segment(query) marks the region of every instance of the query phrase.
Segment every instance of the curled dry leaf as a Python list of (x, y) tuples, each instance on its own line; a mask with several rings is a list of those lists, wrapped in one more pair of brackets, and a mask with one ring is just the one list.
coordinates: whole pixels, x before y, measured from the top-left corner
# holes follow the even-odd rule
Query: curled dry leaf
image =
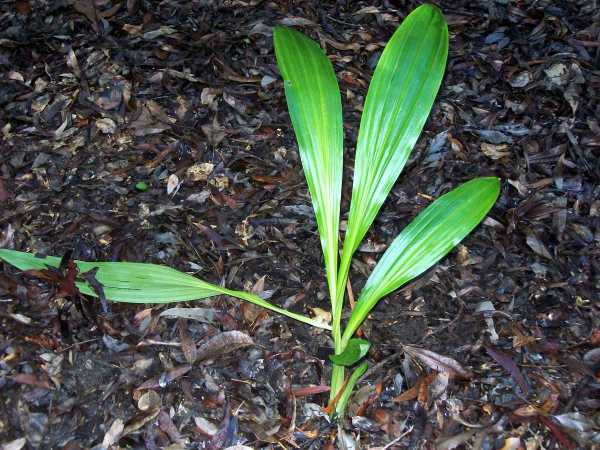
[(201, 322), (211, 324), (215, 323), (216, 319), (216, 311), (210, 308), (184, 308), (176, 307), (174, 308), (170, 308), (162, 312), (159, 317), (183, 319), (195, 320)]
[(0, 176), (0, 203), (6, 202), (9, 199), (9, 195), (6, 189), (5, 184), (2, 178)]
[(456, 378), (471, 379), (473, 376), (471, 370), (464, 367), (458, 362), (452, 358), (438, 354), (432, 351), (416, 347), (408, 346), (403, 346), (404, 351), (412, 357), (417, 358), (430, 368), (438, 372), (447, 372), (451, 378)]
[(544, 416), (540, 416), (539, 419), (550, 431), (559, 443), (561, 449), (571, 450), (575, 450), (577, 448), (576, 445), (563, 430), (553, 419)]
[(158, 417), (158, 422), (160, 430), (167, 434), (172, 442), (176, 445), (168, 447), (173, 450), (180, 448), (186, 448), (185, 444), (186, 444), (185, 440), (182, 438), (181, 434), (177, 428), (171, 417), (165, 410), (160, 410)]
[(246, 334), (239, 331), (227, 331), (214, 336), (197, 348), (197, 361), (200, 361), (216, 357), (216, 356), (223, 355), (248, 346), (254, 345), (254, 342), (251, 337)]
[(34, 374), (20, 373), (22, 374), (17, 374), (8, 378), (12, 379), (16, 383), (28, 385), (47, 390), (52, 390), (53, 388), (48, 381), (38, 379)]
[(418, 398), (419, 394), (426, 393), (428, 388), (434, 380), (436, 378), (436, 374), (432, 373), (420, 378), (416, 382), (414, 386), (393, 398), (393, 402), (400, 403)]

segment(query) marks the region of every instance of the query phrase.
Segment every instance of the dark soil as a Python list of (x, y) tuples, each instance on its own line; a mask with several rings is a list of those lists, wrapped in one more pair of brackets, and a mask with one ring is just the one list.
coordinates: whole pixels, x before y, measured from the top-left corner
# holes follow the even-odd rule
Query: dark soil
[[(348, 419), (331, 425), (320, 408), (326, 405), (331, 341), (326, 333), (226, 297), (178, 305), (130, 305), (110, 303), (106, 313), (95, 299), (86, 299), (83, 309), (55, 296), (55, 287), (5, 266), (0, 276), (0, 440), (6, 449), (161, 448), (226, 448), (240, 443), (251, 448), (394, 448), (567, 449), (600, 447), (600, 101), (600, 9), (595, 1), (441, 1), (450, 29), (450, 54), (445, 80), (430, 118), (412, 156), (357, 257), (350, 277), (355, 294), (390, 240), (432, 199), (474, 176), (495, 175), (502, 178), (502, 195), (484, 223), (426, 275), (380, 302), (363, 330), (373, 343), (368, 370), (350, 404)], [(273, 302), (310, 315), (312, 307), (328, 308), (319, 239), (274, 57), (270, 27), (279, 23), (296, 27), (321, 42), (334, 64), (343, 96), (349, 173), (344, 189), (344, 212), (349, 201), (352, 153), (367, 85), (383, 45), (416, 2), (334, 2), (193, 1), (19, 0), (0, 5), (0, 247), (56, 255), (72, 251), (74, 259), (158, 262), (237, 289), (252, 289)], [(189, 306), (203, 320), (160, 314), (172, 306)]]

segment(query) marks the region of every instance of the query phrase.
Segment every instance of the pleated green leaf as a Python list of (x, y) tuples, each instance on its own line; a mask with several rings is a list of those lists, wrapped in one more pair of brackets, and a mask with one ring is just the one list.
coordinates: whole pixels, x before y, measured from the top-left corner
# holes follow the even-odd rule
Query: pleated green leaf
[(383, 297), (424, 272), (443, 257), (477, 226), (491, 208), (499, 195), (499, 179), (494, 177), (484, 177), (471, 180), (440, 197), (419, 214), (399, 235), (385, 252), (368, 279), (354, 308), (343, 336), (343, 341), (347, 342), (352, 336), (378, 301)]
[(403, 168), (430, 112), (443, 77), (448, 51), (448, 34), (447, 25), (439, 9), (432, 5), (422, 5), (409, 14), (387, 44), (380, 58), (370, 84), (361, 120), (356, 152), (352, 197), (343, 251), (342, 266), (339, 283), (345, 279), (351, 258), (365, 235)]
[[(239, 298), (311, 325), (326, 329), (331, 329), (328, 325), (316, 320), (289, 311), (269, 303), (256, 295), (245, 292), (227, 289), (204, 281), (166, 266), (143, 263), (121, 262), (93, 262), (75, 261), (80, 274), (96, 268), (95, 278), (102, 286), (107, 299), (116, 302), (156, 304), (195, 300), (223, 294)], [(29, 253), (0, 248), (0, 259), (5, 261), (21, 270), (45, 270), (48, 266), (57, 268), (60, 264), (60, 258), (49, 256), (42, 258), (37, 257)], [(86, 281), (81, 280), (76, 282), (78, 289), (84, 294), (96, 297), (96, 293)]]
[(330, 293), (335, 293), (336, 284), (338, 253), (338, 235), (343, 165), (343, 134), (341, 100), (338, 84), (331, 63), (317, 43), (294, 30), (282, 27), (276, 27), (273, 34), (277, 63), (284, 80), (284, 86), (289, 112), (298, 143), (300, 155), (314, 210), (323, 251)]

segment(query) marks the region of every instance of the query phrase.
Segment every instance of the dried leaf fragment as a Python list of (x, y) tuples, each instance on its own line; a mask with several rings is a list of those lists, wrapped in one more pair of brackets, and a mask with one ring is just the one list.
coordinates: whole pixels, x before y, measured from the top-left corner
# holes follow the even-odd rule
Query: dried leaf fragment
[(474, 376), (471, 371), (452, 358), (438, 354), (432, 351), (416, 347), (408, 346), (403, 346), (404, 351), (412, 357), (415, 357), (419, 359), (430, 368), (438, 372), (448, 372), (451, 377), (457, 377), (465, 379), (470, 379)]
[(17, 439), (7, 443), (3, 444), (1, 448), (3, 450), (20, 450), (25, 446), (27, 442), (26, 438), (19, 438)]
[(197, 350), (197, 361), (201, 361), (223, 355), (248, 346), (254, 345), (254, 342), (251, 337), (244, 333), (239, 331), (227, 331), (214, 336), (200, 346)]
[(113, 422), (108, 430), (105, 435), (102, 444), (103, 448), (108, 448), (113, 445), (117, 443), (121, 436), (124, 430), (124, 423), (122, 419), (118, 418), (113, 421)]
[(529, 387), (526, 382), (520, 370), (515, 362), (512, 357), (508, 354), (500, 350), (490, 346), (486, 346), (485, 348), (488, 354), (500, 365), (507, 371), (518, 384), (525, 395), (529, 394)]
[(95, 124), (99, 131), (100, 131), (105, 134), (113, 134), (116, 132), (117, 126), (115, 122), (112, 119), (108, 118), (104, 118), (97, 120)]
[(183, 308), (177, 307), (175, 308), (171, 308), (164, 311), (158, 316), (160, 317), (195, 320), (201, 322), (210, 324), (215, 323), (215, 315), (216, 311), (210, 308)]
[(515, 88), (522, 88), (526, 86), (533, 81), (533, 78), (531, 74), (527, 71), (523, 71), (515, 75), (510, 81), (510, 85)]
[(184, 375), (190, 371), (192, 367), (186, 364), (187, 365), (181, 365), (169, 370), (170, 371), (165, 372), (159, 377), (155, 377), (148, 380), (140, 385), (136, 390), (152, 389), (157, 388), (163, 388), (171, 382)]
[(510, 155), (511, 154), (508, 148), (509, 148), (507, 144), (501, 145), (496, 145), (484, 142), (482, 142), (481, 147), (482, 152), (488, 157), (493, 160), (497, 160)]
[(548, 259), (553, 260), (551, 255), (546, 247), (539, 238), (532, 233), (527, 235), (526, 242), (529, 247), (538, 255)]
[(161, 399), (157, 392), (153, 390), (149, 390), (143, 393), (140, 397), (137, 402), (138, 409), (142, 411), (146, 411), (153, 410), (160, 408), (161, 404)]
[(186, 171), (186, 175), (188, 179), (195, 182), (198, 181), (206, 181), (212, 172), (214, 168), (214, 164), (210, 163), (200, 163), (190, 166)]

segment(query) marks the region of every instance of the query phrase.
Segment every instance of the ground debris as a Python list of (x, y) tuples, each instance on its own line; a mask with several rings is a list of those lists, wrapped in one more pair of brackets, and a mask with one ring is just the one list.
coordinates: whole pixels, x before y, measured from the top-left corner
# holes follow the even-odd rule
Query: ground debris
[[(87, 298), (65, 315), (69, 297), (79, 297), (74, 276), (95, 278), (66, 267), (41, 279), (0, 267), (0, 447), (5, 448), (275, 448), (280, 444), (305, 448), (551, 448), (590, 448), (598, 443), (600, 312), (598, 308), (600, 224), (598, 91), (600, 87), (597, 7), (591, 1), (445, 1), (437, 2), (448, 20), (451, 39), (448, 69), (434, 108), (410, 160), (355, 259), (350, 279), (356, 295), (382, 252), (413, 217), (441, 193), (476, 175), (496, 175), (503, 180), (501, 197), (485, 222), (434, 269), (382, 301), (362, 328), (373, 344), (368, 356), (370, 368), (350, 402), (351, 418), (332, 425), (324, 414), (331, 345), (327, 335), (224, 296), (168, 307), (109, 303), (110, 310)], [(174, 0), (158, 2), (103, 0), (50, 1), (20, 0), (0, 4), (0, 246), (85, 260), (144, 261), (165, 264), (236, 289), (246, 288), (275, 303), (329, 319), (320, 245), (272, 47), (272, 25), (294, 26), (317, 39), (333, 62), (342, 91), (347, 146), (356, 141), (367, 86), (386, 42), (401, 19), (420, 2), (215, 2)]]

